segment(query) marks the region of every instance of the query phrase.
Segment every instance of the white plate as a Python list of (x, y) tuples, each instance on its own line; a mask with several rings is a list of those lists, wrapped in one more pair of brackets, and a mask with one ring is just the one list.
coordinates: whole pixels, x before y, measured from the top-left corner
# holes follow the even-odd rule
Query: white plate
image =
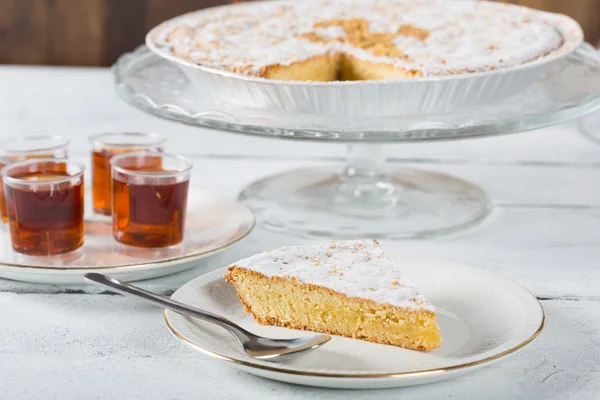
[[(398, 256), (398, 262), (405, 266), (406, 274), (436, 306), (443, 339), (442, 347), (428, 353), (415, 351), (336, 336), (320, 349), (285, 363), (255, 360), (245, 355), (234, 337), (215, 325), (181, 316), (170, 311), (165, 312), (165, 322), (175, 336), (191, 347), (215, 358), (230, 362), (232, 366), (253, 374), (276, 380), (304, 385), (339, 388), (383, 388), (415, 385), (442, 380), (472, 371), (518, 351), (537, 337), (544, 326), (544, 312), (536, 298), (516, 284), (491, 273), (468, 266), (441, 261)], [(230, 319), (255, 333), (276, 338), (287, 338), (306, 335), (311, 333), (256, 324), (240, 304), (235, 291), (223, 278), (226, 268), (204, 275), (188, 283), (175, 292), (173, 299), (209, 310)]]
[[(39, 257), (22, 255), (12, 249), (8, 224), (0, 225), (0, 277), (30, 282), (56, 284), (83, 283), (83, 274), (89, 272), (102, 272), (122, 280), (135, 280), (146, 279), (175, 273), (195, 266), (192, 262), (217, 253), (233, 245), (248, 235), (253, 228), (255, 221), (252, 212), (238, 202), (203, 191), (190, 191), (189, 196), (184, 239), (180, 245), (164, 248), (151, 249), (126, 246), (115, 241), (112, 236), (111, 218), (93, 215), (89, 206), (86, 210), (84, 245), (76, 251), (64, 255)], [(91, 205), (91, 201), (86, 200), (86, 205)]]

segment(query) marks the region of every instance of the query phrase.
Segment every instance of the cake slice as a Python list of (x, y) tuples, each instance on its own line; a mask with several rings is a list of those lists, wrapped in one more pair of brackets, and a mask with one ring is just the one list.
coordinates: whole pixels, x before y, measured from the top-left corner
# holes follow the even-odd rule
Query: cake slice
[(298, 247), (285, 247), (255, 255), (237, 262), (230, 266), (225, 276), (226, 281), (234, 286), (242, 303), (258, 323), (339, 335), (419, 350), (431, 350), (440, 346), (441, 338), (434, 307), (403, 276), (398, 266), (393, 263), (374, 240), (355, 240), (351, 241), (334, 241), (329, 244)]

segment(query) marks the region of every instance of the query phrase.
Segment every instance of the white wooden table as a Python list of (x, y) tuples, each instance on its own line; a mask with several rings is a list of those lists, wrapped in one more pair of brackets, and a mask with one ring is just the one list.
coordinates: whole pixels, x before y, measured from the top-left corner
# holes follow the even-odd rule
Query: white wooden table
[[(59, 287), (0, 280), (0, 399), (214, 399), (322, 399), (453, 399), (476, 398), (499, 399), (517, 398), (600, 399), (600, 148), (578, 134), (573, 124), (524, 134), (460, 142), (387, 146), (393, 162), (450, 173), (480, 184), (493, 198), (494, 212), (480, 227), (458, 235), (429, 241), (384, 242), (385, 247), (416, 255), (422, 254), (469, 263), (514, 280), (533, 292), (542, 302), (547, 315), (547, 326), (539, 339), (517, 355), (464, 378), (421, 387), (376, 391), (336, 391), (294, 386), (265, 380), (237, 371), (223, 363), (187, 349), (167, 332), (159, 309), (91, 287), (81, 286)], [(196, 162), (192, 183), (234, 197), (243, 186), (262, 176), (294, 167), (342, 162), (345, 146), (269, 140), (196, 129), (150, 117), (121, 102), (115, 95), (108, 69), (29, 68), (0, 66), (0, 137), (39, 133), (55, 133), (72, 138), (72, 156), (88, 160), (88, 134), (107, 131), (157, 131), (168, 135), (168, 150), (188, 156)], [(304, 241), (257, 229), (243, 243), (224, 253), (201, 262), (193, 270), (140, 284), (146, 288), (168, 294), (193, 277), (265, 249)]]

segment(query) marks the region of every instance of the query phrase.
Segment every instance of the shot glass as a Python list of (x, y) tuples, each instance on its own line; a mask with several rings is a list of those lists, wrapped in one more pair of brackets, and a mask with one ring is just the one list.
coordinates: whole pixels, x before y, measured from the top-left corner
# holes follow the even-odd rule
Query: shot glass
[[(68, 158), (67, 149), (70, 141), (59, 136), (45, 135), (38, 136), (27, 136), (19, 138), (12, 138), (4, 140), (0, 142), (0, 173), (6, 165), (25, 160), (30, 159), (52, 158), (63, 159)], [(0, 214), (4, 222), (8, 222), (5, 200), (4, 189), (2, 183), (2, 179), (0, 174)]]
[(112, 173), (112, 202), (113, 236), (118, 242), (132, 246), (149, 248), (173, 246), (181, 242), (184, 237), (189, 182), (192, 166), (191, 162), (182, 157), (165, 153), (147, 152), (121, 154), (111, 159)]
[(13, 249), (17, 252), (29, 255), (41, 256), (62, 254), (78, 249), (84, 242), (84, 165), (72, 161), (52, 159), (39, 159), (19, 162), (8, 165), (2, 171), (9, 227)]
[(111, 171), (110, 160), (113, 156), (129, 152), (152, 151), (164, 151), (164, 145), (166, 140), (162, 135), (151, 133), (127, 133), (107, 133), (94, 135), (89, 138), (92, 145), (92, 181), (93, 209), (95, 213), (106, 215), (111, 215)]

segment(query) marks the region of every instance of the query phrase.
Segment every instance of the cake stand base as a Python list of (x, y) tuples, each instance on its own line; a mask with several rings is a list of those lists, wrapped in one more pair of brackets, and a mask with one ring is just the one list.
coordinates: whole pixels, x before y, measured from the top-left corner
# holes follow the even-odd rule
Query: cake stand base
[(346, 169), (330, 167), (300, 169), (265, 178), (249, 185), (240, 195), (240, 200), (254, 211), (260, 223), (268, 229), (306, 237), (357, 238), (415, 238), (446, 234), (464, 229), (478, 223), (490, 212), (490, 204), (486, 195), (480, 188), (470, 183), (447, 175), (392, 166), (384, 167), (380, 145), (351, 145)]

